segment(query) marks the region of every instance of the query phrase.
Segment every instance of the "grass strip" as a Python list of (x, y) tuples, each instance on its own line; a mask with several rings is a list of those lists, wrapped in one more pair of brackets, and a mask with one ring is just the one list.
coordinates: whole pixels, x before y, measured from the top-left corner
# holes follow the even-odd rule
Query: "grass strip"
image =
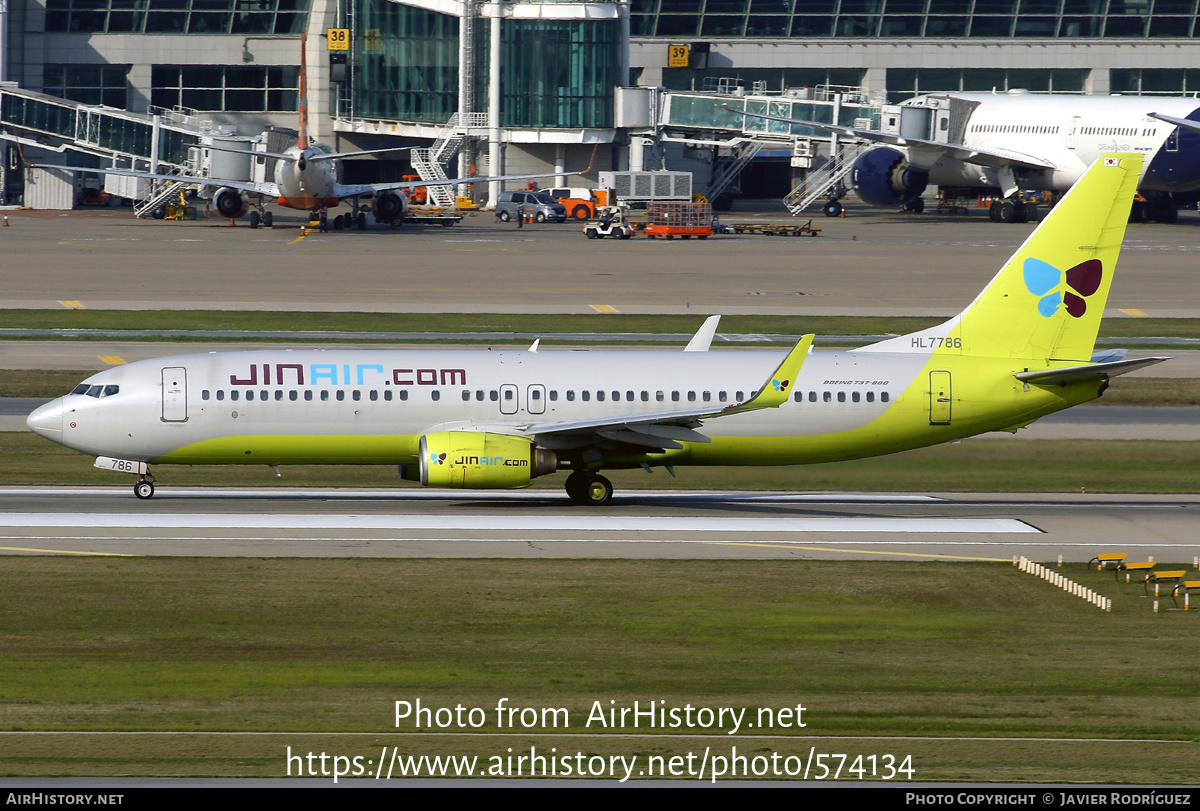
[[(619, 494), (631, 489), (683, 489), (815, 491), (1003, 492), (1200, 493), (1200, 442), (1108, 440), (986, 440), (966, 441), (869, 459), (791, 467), (681, 467), (674, 478), (661, 469), (650, 475), (640, 470), (605, 471)], [(160, 486), (240, 486), (419, 487), (399, 479), (393, 466), (285, 466), (280, 480), (265, 466), (155, 466)], [(52, 443), (31, 433), (0, 432), (0, 485), (96, 485), (132, 487), (135, 478), (93, 469), (93, 459)], [(562, 489), (563, 474), (534, 479), (535, 489)]]
[[(1194, 783), (1200, 658), (1187, 614), (1153, 614), (1140, 589), (1076, 564), (1063, 572), (1114, 600), (1110, 615), (1006, 564), (804, 561), (416, 560), (371, 560), (0, 557), (0, 724), (4, 730), (140, 730), (305, 732), (296, 738), (0, 737), (0, 772), (9, 775), (284, 775), (286, 749), (377, 758), (384, 743), (413, 754), (508, 755), (505, 750), (650, 756), (738, 750), (744, 754), (830, 752), (911, 755), (917, 781)], [(517, 726), (514, 737), (418, 737), (411, 722), (395, 723), (394, 702), (421, 699), (423, 707), (481, 707), (486, 717), (476, 732), (504, 732), (493, 711), (502, 696), (511, 708), (565, 708), (566, 724)], [(634, 700), (669, 707), (745, 708), (755, 727), (706, 739), (666, 737), (689, 729), (606, 728), (588, 720), (594, 708), (632, 707)], [(805, 727), (761, 725), (758, 709), (805, 706)], [(877, 740), (829, 740), (810, 736), (882, 736)], [(648, 732), (662, 737), (616, 738), (614, 732)], [(362, 738), (336, 737), (351, 730), (374, 733)], [(1129, 739), (1191, 741), (1150, 744)]]
[[(320, 312), (124, 310), (40, 310), (0, 309), (0, 328), (49, 329), (238, 330), (393, 332), (647, 333), (688, 333), (697, 330), (707, 312), (693, 315), (577, 314), (505, 314)], [(812, 332), (822, 335), (861, 335), (904, 334), (941, 323), (945, 319), (934, 317), (912, 317), (724, 315), (719, 329), (725, 333), (797, 335)], [(1200, 319), (1144, 318), (1110, 318), (1101, 322), (1101, 337), (1200, 337)]]

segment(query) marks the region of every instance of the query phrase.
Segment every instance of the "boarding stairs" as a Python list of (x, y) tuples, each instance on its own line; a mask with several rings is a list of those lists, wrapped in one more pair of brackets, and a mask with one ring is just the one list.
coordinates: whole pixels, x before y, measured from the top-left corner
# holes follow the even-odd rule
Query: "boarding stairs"
[[(152, 215), (156, 209), (178, 199), (179, 195), (186, 189), (196, 185), (194, 181), (154, 180), (149, 194), (145, 200), (135, 203), (133, 209), (135, 217), (140, 219)], [(189, 159), (181, 168), (171, 168), (168, 173), (186, 175), (194, 177), (199, 175), (199, 171), (193, 159)]]
[(765, 146), (764, 142), (753, 139), (745, 139), (735, 146), (731, 146), (731, 156), (715, 168), (706, 193), (707, 198), (711, 202), (717, 199), (729, 186), (749, 163), (752, 158)]
[(135, 218), (143, 218), (151, 214), (158, 208), (173, 200), (189, 185), (179, 181), (157, 181), (150, 194), (144, 201), (136, 202), (133, 208)]
[[(487, 124), (487, 113), (454, 113), (438, 135), (431, 147), (411, 150), (411, 163), (422, 180), (447, 180), (448, 176), (445, 171), (444, 167), (458, 151), (464, 140), (472, 128), (485, 128)], [(453, 186), (442, 184), (427, 186), (428, 199), (432, 205), (444, 209), (455, 209), (455, 191)]]
[(784, 199), (784, 203), (793, 216), (798, 215), (813, 203), (826, 197), (834, 187), (842, 182), (852, 169), (858, 156), (871, 144), (863, 143), (856, 143), (841, 148), (821, 169), (808, 173), (804, 180), (791, 191)]

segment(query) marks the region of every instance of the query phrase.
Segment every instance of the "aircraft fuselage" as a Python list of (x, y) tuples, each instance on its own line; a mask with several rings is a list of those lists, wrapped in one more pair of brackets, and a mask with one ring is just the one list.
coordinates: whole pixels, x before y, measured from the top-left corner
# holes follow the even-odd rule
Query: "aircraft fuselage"
[[(945, 141), (953, 131), (960, 130), (964, 146), (1018, 153), (1048, 160), (1056, 168), (1047, 170), (1017, 169), (1015, 173), (1022, 189), (1064, 191), (1074, 184), (1099, 155), (1115, 151), (1145, 154), (1139, 190), (1161, 192), (1189, 192), (1200, 190), (1200, 134), (1183, 130), (1149, 116), (1152, 111), (1200, 121), (1200, 101), (1190, 98), (1165, 97), (968, 93), (954, 93), (920, 97), (904, 103), (901, 107), (919, 107), (928, 100), (949, 97), (964, 103), (965, 122), (950, 120), (960, 115), (953, 108), (933, 110), (931, 140)], [(929, 182), (934, 185), (961, 186), (1002, 186), (1000, 176), (994, 168), (967, 163), (943, 156), (931, 167)]]

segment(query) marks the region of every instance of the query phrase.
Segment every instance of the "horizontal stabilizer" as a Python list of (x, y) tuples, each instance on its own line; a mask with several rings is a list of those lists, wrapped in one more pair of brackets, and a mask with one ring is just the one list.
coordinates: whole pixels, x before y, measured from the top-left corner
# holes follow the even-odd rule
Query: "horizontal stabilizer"
[(1052, 369), (1014, 373), (1014, 377), (1021, 381), (1041, 385), (1063, 385), (1092, 379), (1111, 378), (1168, 360), (1168, 356), (1145, 358)]

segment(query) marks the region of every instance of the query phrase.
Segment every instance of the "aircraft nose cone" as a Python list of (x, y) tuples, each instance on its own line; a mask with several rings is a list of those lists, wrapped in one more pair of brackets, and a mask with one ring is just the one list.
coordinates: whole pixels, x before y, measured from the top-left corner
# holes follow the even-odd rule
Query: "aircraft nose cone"
[(62, 399), (58, 398), (35, 409), (27, 418), (27, 425), (29, 429), (46, 438), (59, 443), (62, 439), (63, 423), (63, 404)]

